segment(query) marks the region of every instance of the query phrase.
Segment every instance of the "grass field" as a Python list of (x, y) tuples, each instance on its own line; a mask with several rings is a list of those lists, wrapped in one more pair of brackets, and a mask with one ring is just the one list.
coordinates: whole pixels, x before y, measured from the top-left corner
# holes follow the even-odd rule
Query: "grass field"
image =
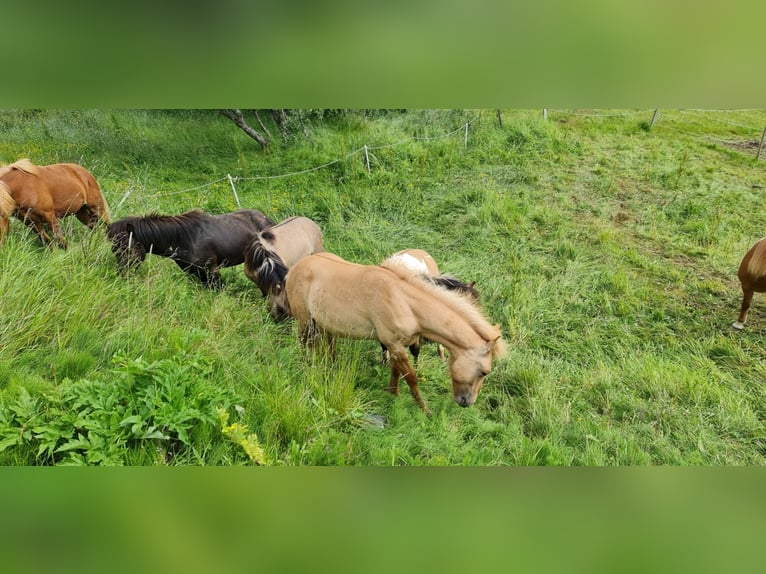
[(68, 161), (81, 163), (97, 176), (115, 218), (155, 211), (173, 214), (197, 206), (215, 214), (251, 206), (278, 220), (291, 215), (308, 215), (323, 227), (326, 249), (355, 262), (375, 264), (400, 248), (419, 247), (431, 252), (443, 270), (477, 284), (487, 317), (501, 325), (510, 353), (494, 366), (474, 407), (462, 409), (453, 402), (448, 371), (431, 344), (423, 348), (418, 366), (421, 393), (434, 415), (425, 417), (403, 387), (399, 398), (386, 393), (388, 374), (376, 342), (341, 340), (336, 363), (302, 353), (291, 324), (273, 324), (258, 290), (238, 268), (224, 270), (225, 289), (211, 293), (186, 278), (171, 261), (150, 257), (132, 277), (120, 278), (103, 232), (91, 233), (71, 217), (63, 221), (70, 249), (49, 251), (16, 220), (0, 252), (0, 454), (1, 464), (548, 465), (762, 465), (766, 460), (766, 346), (766, 301), (756, 297), (745, 331), (732, 331), (741, 296), (735, 270), (747, 249), (763, 234), (766, 152), (755, 159), (766, 111), (661, 111), (651, 126), (652, 110), (550, 110), (502, 110), (502, 126), (495, 110), (309, 111), (284, 132), (269, 123), (273, 141), (265, 151), (221, 115), (205, 110), (0, 110), (0, 163), (27, 157), (40, 164)]

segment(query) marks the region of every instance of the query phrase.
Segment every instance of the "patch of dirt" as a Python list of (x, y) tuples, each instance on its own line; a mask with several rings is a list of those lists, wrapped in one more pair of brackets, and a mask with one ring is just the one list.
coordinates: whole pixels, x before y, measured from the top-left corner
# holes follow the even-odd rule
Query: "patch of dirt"
[[(757, 152), (761, 140), (730, 140), (728, 141), (722, 141), (721, 143), (728, 148), (733, 149), (739, 151), (750, 151)], [(766, 159), (766, 154), (762, 151), (761, 155), (761, 159)]]

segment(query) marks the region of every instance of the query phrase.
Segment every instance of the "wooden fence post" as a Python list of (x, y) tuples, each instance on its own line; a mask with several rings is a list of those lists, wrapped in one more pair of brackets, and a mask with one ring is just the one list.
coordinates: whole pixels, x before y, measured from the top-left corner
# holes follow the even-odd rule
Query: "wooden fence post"
[(233, 177), (229, 174), (227, 174), (228, 179), (230, 184), (233, 191), (233, 194), (238, 208), (241, 207), (240, 201), (235, 187)]
[(368, 147), (365, 143), (364, 148), (365, 155), (366, 167), (369, 175), (371, 172), (370, 162), (369, 158)]
[(756, 157), (756, 159), (759, 159), (764, 144), (764, 140), (766, 137), (766, 125), (763, 130), (759, 145), (758, 150)]

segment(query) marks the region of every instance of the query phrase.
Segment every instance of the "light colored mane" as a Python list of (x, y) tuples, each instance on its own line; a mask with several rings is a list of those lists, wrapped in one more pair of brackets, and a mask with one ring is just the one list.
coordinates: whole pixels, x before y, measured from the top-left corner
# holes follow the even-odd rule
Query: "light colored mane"
[(759, 279), (766, 276), (766, 242), (763, 237), (757, 244), (748, 265), (748, 273), (755, 279)]
[(37, 175), (38, 173), (38, 167), (34, 164), (27, 158), (22, 158), (11, 164), (0, 167), (0, 177), (1, 177), (13, 169), (17, 169), (24, 172), (28, 174)]
[[(394, 258), (387, 269), (411, 285), (435, 298), (459, 315), (486, 341), (492, 341), (501, 335), (500, 328), (492, 326), (468, 296), (458, 292), (441, 288), (425, 280), (415, 271), (405, 264), (399, 264)], [(493, 349), (493, 357), (500, 358), (505, 354), (506, 350), (504, 341), (499, 337)]]

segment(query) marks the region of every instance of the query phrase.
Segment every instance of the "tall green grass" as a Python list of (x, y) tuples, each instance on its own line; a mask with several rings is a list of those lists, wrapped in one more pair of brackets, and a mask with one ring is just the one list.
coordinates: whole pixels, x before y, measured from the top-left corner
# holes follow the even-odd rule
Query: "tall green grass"
[[(744, 127), (766, 123), (766, 112), (663, 112), (650, 130), (651, 112), (598, 117), (557, 112), (544, 121), (540, 110), (504, 110), (502, 128), (491, 110), (341, 111), (309, 114), (284, 131), (269, 123), (272, 141), (265, 151), (222, 116), (207, 110), (9, 110), (0, 112), (0, 162), (29, 156), (34, 162), (76, 161), (91, 169), (100, 182), (115, 218), (154, 211), (174, 213), (197, 206), (218, 213), (238, 207), (227, 174), (232, 176), (242, 206), (260, 209), (276, 220), (295, 214), (311, 216), (323, 227), (326, 249), (357, 262), (374, 264), (403, 247), (421, 247), (432, 253), (443, 270), (477, 283), (487, 317), (500, 324), (511, 352), (493, 367), (475, 406), (462, 410), (452, 402), (448, 369), (426, 345), (417, 368), (423, 395), (434, 415), (426, 418), (403, 387), (399, 398), (386, 393), (388, 374), (375, 341), (340, 341), (336, 362), (300, 350), (291, 324), (273, 324), (259, 292), (238, 268), (224, 270), (225, 289), (210, 293), (184, 276), (171, 261), (150, 257), (132, 277), (119, 278), (103, 231), (92, 233), (70, 218), (64, 225), (71, 249), (48, 251), (16, 221), (0, 253), (0, 463), (14, 464), (615, 465), (762, 465), (766, 456), (764, 370), (766, 318), (757, 295), (745, 332), (729, 330), (740, 303), (736, 267), (748, 247), (762, 235), (763, 162), (746, 143), (759, 135)], [(186, 413), (190, 426), (181, 432), (169, 422), (173, 413)], [(127, 383), (127, 364), (144, 383), (137, 389)]]

